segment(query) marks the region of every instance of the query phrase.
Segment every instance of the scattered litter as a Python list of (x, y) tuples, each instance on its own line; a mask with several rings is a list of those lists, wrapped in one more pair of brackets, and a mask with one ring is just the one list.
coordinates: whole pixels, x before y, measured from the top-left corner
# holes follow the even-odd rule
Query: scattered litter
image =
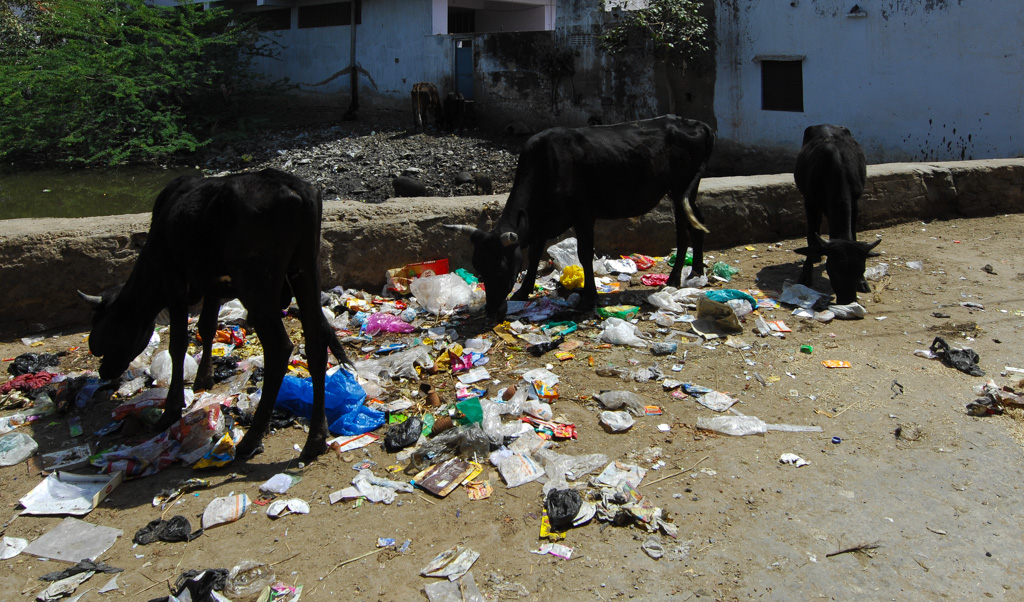
[(289, 514), (308, 514), (311, 508), (307, 502), (299, 498), (293, 498), (285, 500), (276, 500), (268, 505), (266, 512), (268, 516), (275, 519), (280, 518)]
[(134, 544), (145, 545), (156, 541), (173, 542), (193, 541), (203, 533), (202, 529), (192, 533), (191, 525), (188, 519), (181, 515), (176, 515), (169, 520), (155, 519), (135, 533), (133, 540)]
[(89, 513), (112, 491), (122, 483), (124, 474), (120, 471), (110, 475), (82, 475), (64, 472), (56, 472), (49, 475), (19, 501), (25, 509), (24, 514), (42, 515), (67, 514), (82, 516)]
[(832, 369), (835, 368), (852, 368), (850, 361), (840, 360), (823, 360), (821, 363), (824, 367)]
[(21, 553), (28, 546), (28, 541), (22, 538), (3, 536), (0, 542), (0, 560), (6, 560), (14, 557)]
[(613, 432), (620, 432), (625, 431), (632, 427), (635, 421), (633, 417), (628, 412), (620, 411), (603, 411), (600, 415), (600, 422), (604, 425), (608, 426)]
[(786, 283), (778, 300), (783, 304), (812, 309), (817, 306), (820, 307), (825, 305), (830, 298), (830, 295), (822, 293), (803, 285), (799, 284)]
[(545, 555), (552, 555), (567, 560), (571, 559), (574, 550), (575, 549), (561, 544), (548, 542), (541, 544), (540, 549), (529, 551), (534, 554)]
[(45, 558), (75, 563), (84, 559), (94, 560), (109, 549), (122, 534), (123, 530), (92, 524), (69, 516), (52, 529), (31, 543), (24, 549), (25, 553)]
[(810, 463), (804, 459), (796, 454), (788, 453), (783, 453), (780, 458), (780, 463), (793, 465), (797, 467), (807, 466)]
[(0, 437), (0, 466), (10, 466), (21, 463), (26, 460), (34, 454), (38, 448), (38, 445), (32, 437), (24, 433), (18, 432), (12, 432)]
[(220, 525), (236, 521), (244, 516), (250, 504), (250, 498), (245, 493), (215, 498), (207, 505), (202, 516), (202, 529), (208, 529)]
[(421, 575), (427, 577), (439, 577), (446, 578), (450, 581), (454, 581), (465, 575), (480, 555), (468, 547), (456, 546), (439, 554), (425, 567), (419, 571)]
[(985, 373), (978, 364), (980, 357), (976, 352), (969, 348), (954, 349), (941, 337), (936, 337), (930, 346), (928, 351), (947, 365), (972, 376), (984, 376)]

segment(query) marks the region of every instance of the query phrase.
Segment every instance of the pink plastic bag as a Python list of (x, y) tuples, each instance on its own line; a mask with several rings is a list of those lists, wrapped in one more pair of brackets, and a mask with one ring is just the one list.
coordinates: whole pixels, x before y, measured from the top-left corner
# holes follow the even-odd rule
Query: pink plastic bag
[(363, 331), (367, 334), (373, 336), (382, 331), (402, 333), (410, 333), (416, 328), (410, 324), (405, 322), (401, 317), (393, 314), (381, 312), (373, 314), (369, 316), (363, 326)]

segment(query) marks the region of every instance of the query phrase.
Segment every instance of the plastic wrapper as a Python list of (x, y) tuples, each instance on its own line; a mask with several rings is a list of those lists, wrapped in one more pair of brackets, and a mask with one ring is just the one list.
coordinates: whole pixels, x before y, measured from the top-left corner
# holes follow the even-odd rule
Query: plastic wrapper
[(594, 396), (606, 410), (624, 410), (635, 416), (640, 416), (645, 414), (644, 401), (638, 394), (628, 391), (603, 391)]
[(383, 312), (379, 312), (369, 316), (362, 326), (362, 331), (371, 336), (374, 336), (383, 331), (395, 333), (409, 333), (414, 331), (415, 327), (405, 321), (400, 316)]
[(865, 269), (864, 276), (866, 280), (873, 281), (879, 281), (888, 274), (889, 264), (882, 262), (875, 266), (867, 267)]
[(365, 378), (378, 383), (397, 378), (403, 378), (414, 379), (418, 378), (416, 366), (430, 367), (434, 365), (429, 346), (418, 345), (387, 356), (355, 362), (356, 371)]
[(560, 284), (567, 289), (572, 290), (579, 289), (584, 287), (584, 275), (583, 268), (578, 265), (570, 265), (563, 270), (559, 280)]
[(428, 312), (436, 315), (453, 313), (457, 307), (468, 306), (473, 302), (474, 290), (459, 275), (450, 273), (436, 276), (415, 278), (409, 285), (412, 293), (420, 305)]
[(823, 306), (827, 304), (830, 296), (800, 284), (795, 284), (787, 283), (784, 287), (782, 292), (778, 299), (781, 303), (811, 309), (817, 306)]
[(256, 595), (273, 584), (276, 578), (276, 574), (271, 566), (261, 562), (246, 560), (233, 567), (228, 574), (227, 582), (224, 593), (233, 598), (243, 598)]
[(509, 488), (513, 488), (538, 479), (546, 473), (541, 467), (531, 456), (515, 452), (509, 452), (498, 460), (497, 465), (499, 472)]
[(632, 427), (635, 421), (633, 417), (628, 412), (620, 411), (605, 411), (601, 413), (599, 418), (601, 423), (609, 427), (612, 431), (617, 432), (625, 431)]
[(537, 400), (527, 400), (522, 407), (523, 412), (543, 420), (551, 420), (553, 417), (553, 413), (550, 404), (541, 402)]
[(23, 462), (33, 455), (38, 448), (37, 442), (30, 436), (24, 433), (16, 432), (12, 432), (0, 437), (0, 466), (11, 466)]
[(647, 347), (647, 342), (642, 339), (636, 326), (618, 318), (608, 318), (602, 324), (603, 331), (599, 340), (618, 345), (627, 345), (637, 347)]
[(94, 456), (92, 460), (92, 465), (100, 469), (101, 473), (112, 473), (124, 470), (126, 478), (135, 478), (153, 475), (169, 466), (179, 458), (181, 444), (172, 438), (166, 432), (130, 448), (117, 449)]
[(697, 428), (708, 430), (728, 435), (737, 436), (741, 436), (753, 434), (765, 434), (768, 430), (768, 426), (764, 421), (752, 416), (716, 416), (712, 417), (699, 417), (696, 424)]

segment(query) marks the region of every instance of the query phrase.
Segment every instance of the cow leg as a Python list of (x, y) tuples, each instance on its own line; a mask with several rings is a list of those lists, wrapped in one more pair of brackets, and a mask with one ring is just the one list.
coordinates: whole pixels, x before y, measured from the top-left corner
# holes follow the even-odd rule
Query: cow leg
[(299, 309), (304, 336), (307, 367), (312, 380), (313, 390), (313, 406), (308, 437), (299, 460), (307, 463), (312, 461), (328, 450), (327, 441), (329, 435), (325, 413), (325, 385), (328, 341), (324, 340), (326, 322), (320, 304), (320, 295), (314, 278), (303, 273), (292, 278), (293, 289)]
[(321, 311), (320, 314), (322, 318), (321, 329), (322, 329), (324, 338), (329, 349), (340, 365), (347, 366), (353, 366), (348, 358), (332, 326), (329, 324)]
[(212, 345), (216, 334), (217, 321), (220, 305), (220, 300), (205, 296), (198, 323), (198, 333), (202, 342), (202, 354), (194, 384), (195, 390), (209, 390), (214, 386), (213, 374)]
[(236, 460), (247, 459), (259, 451), (262, 439), (269, 425), (274, 406), (284, 377), (293, 346), (282, 323), (275, 303), (267, 303), (258, 293), (254, 303), (248, 299), (243, 299), (243, 304), (249, 309), (248, 320), (256, 332), (263, 346), (265, 363), (264, 383), (261, 399), (256, 409), (251, 426), (236, 449)]
[[(700, 276), (704, 273), (703, 260), (703, 237), (697, 237), (698, 231), (691, 227), (683, 203), (683, 196), (671, 198), (673, 208), (676, 232), (676, 260), (666, 283), (668, 286), (679, 287), (682, 281), (682, 271), (685, 265), (686, 250), (690, 247), (691, 233), (693, 234), (693, 259), (690, 277)], [(691, 202), (691, 208), (696, 216), (702, 221), (695, 206)]]
[(581, 295), (580, 301), (577, 307), (580, 311), (588, 311), (593, 308), (596, 301), (597, 294), (594, 276), (593, 260), (594, 256), (594, 231), (595, 223), (591, 221), (584, 224), (578, 224), (574, 226), (577, 242), (577, 254), (582, 266), (584, 277), (584, 284)]
[[(811, 208), (812, 204), (805, 199), (807, 226), (807, 238), (809, 250), (818, 248), (817, 238), (822, 218), (821, 212)], [(822, 260), (822, 255), (809, 252), (805, 260), (798, 283), (807, 286), (811, 286), (813, 279), (813, 268), (814, 264)]]
[[(853, 200), (851, 204), (851, 240), (857, 241), (857, 234), (859, 222), (859, 208), (857, 200)], [(857, 292), (868, 293), (871, 293), (871, 288), (866, 279), (862, 276), (857, 285)]]
[(170, 326), (170, 337), (168, 349), (171, 360), (172, 372), (163, 414), (155, 426), (156, 430), (162, 432), (180, 420), (182, 415), (184, 404), (184, 357), (187, 350), (187, 329), (188, 313), (186, 301), (182, 300), (172, 300), (169, 308)]
[(541, 257), (544, 251), (546, 240), (542, 238), (536, 238), (531, 240), (528, 250), (527, 266), (526, 273), (520, 287), (512, 297), (512, 300), (521, 301), (527, 301), (533, 290)]

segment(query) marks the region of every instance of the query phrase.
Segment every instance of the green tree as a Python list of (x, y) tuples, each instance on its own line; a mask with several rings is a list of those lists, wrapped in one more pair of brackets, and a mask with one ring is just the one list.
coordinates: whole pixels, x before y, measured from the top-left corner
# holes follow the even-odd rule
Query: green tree
[(273, 56), (276, 49), (271, 41), (258, 34), (253, 23), (227, 10), (184, 1), (173, 7), (147, 5), (146, 0), (0, 0), (0, 158), (11, 160), (61, 161), (106, 164), (158, 159), (174, 153), (193, 151), (209, 143), (216, 136), (225, 136), (244, 128), (245, 105), (276, 89), (254, 75), (249, 65), (257, 56)]
[(702, 0), (605, 0), (603, 7), (621, 7), (624, 2), (636, 3), (632, 9), (613, 8), (612, 13), (618, 15), (617, 22), (608, 25), (601, 37), (601, 45), (606, 51), (615, 54), (631, 51), (650, 55), (658, 61), (677, 67), (682, 68), (708, 50), (707, 39), (708, 21), (699, 12), (703, 5)]

